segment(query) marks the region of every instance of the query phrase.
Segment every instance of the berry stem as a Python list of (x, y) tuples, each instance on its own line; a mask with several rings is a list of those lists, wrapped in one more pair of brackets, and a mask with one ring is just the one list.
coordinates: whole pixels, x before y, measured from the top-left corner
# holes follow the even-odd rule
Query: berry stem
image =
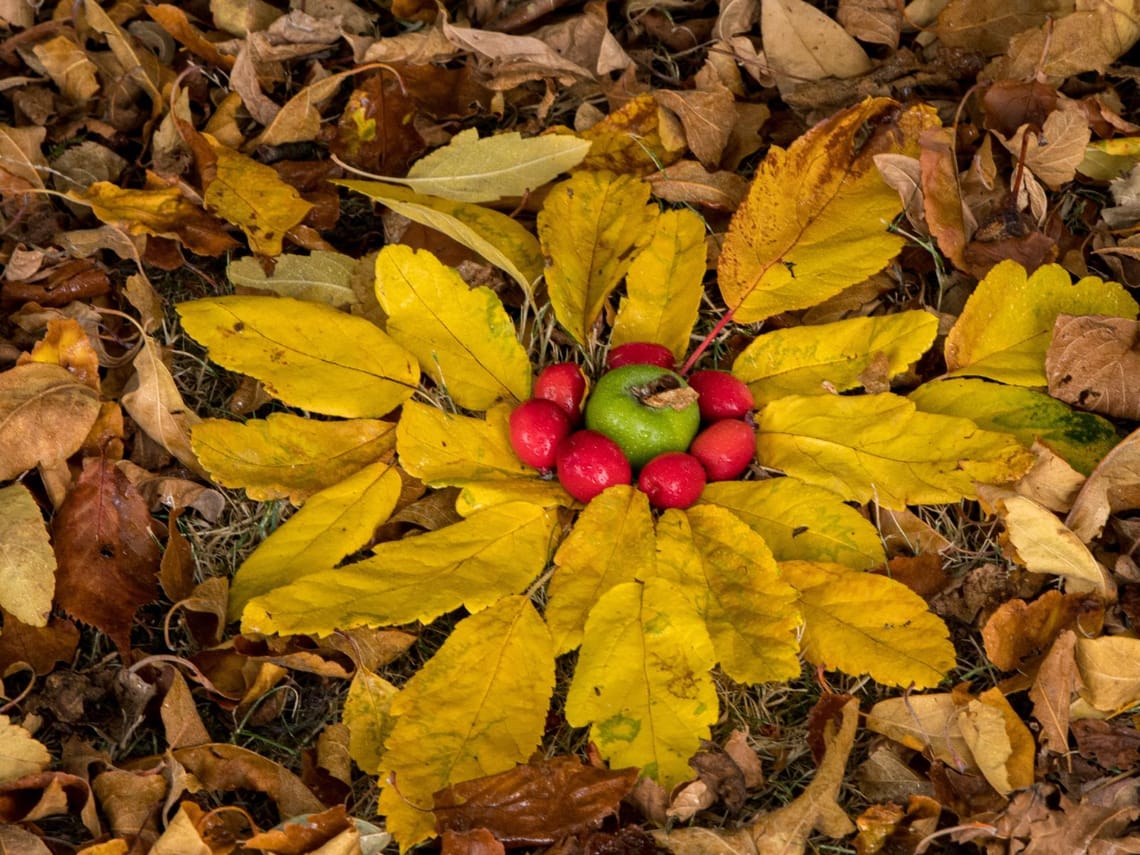
[(719, 335), (732, 320), (734, 316), (735, 309), (729, 309), (720, 319), (710, 332), (703, 339), (678, 372), (681, 376), (687, 376), (699, 359), (711, 344), (714, 338)]

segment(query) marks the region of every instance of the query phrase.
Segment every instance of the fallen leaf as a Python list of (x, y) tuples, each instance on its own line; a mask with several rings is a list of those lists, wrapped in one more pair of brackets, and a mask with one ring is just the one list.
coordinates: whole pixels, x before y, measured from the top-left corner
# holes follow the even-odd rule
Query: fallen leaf
[(982, 51), (990, 55), (1004, 53), (1011, 37), (1042, 24), (1048, 16), (1061, 17), (1073, 7), (1072, 0), (1007, 0), (1001, 3), (990, 0), (951, 0), (939, 15), (934, 31), (942, 42), (950, 47)]
[(631, 791), (638, 776), (638, 769), (611, 770), (584, 765), (574, 757), (558, 756), (548, 759), (535, 760), (500, 773), (454, 784), (435, 793), (433, 803), (437, 833), (462, 832), (479, 828), (486, 829), (507, 846), (549, 845), (569, 836), (589, 831), (617, 810), (622, 799)]
[(735, 211), (747, 195), (748, 185), (747, 180), (733, 172), (723, 171), (709, 172), (697, 162), (690, 160), (683, 160), (651, 174), (646, 179), (651, 185), (654, 196), (667, 202), (692, 204), (722, 211)]
[(920, 138), (921, 152), (919, 159), (924, 219), (940, 248), (959, 269), (970, 270), (965, 254), (965, 248), (977, 228), (976, 219), (963, 198), (956, 162), (952, 131), (945, 128), (935, 128), (925, 131)]
[(53, 519), (53, 537), (58, 568), (56, 576), (56, 601), (68, 614), (105, 632), (124, 655), (130, 650), (130, 627), (136, 609), (158, 597), (157, 574), (161, 553), (146, 503), (120, 470), (109, 460), (88, 457), (76, 482)]
[(1025, 125), (1021, 126), (1011, 139), (1001, 138), (1002, 143), (1018, 162), (1030, 170), (1040, 181), (1053, 190), (1059, 190), (1065, 183), (1074, 180), (1077, 168), (1084, 160), (1091, 133), (1084, 111), (1073, 102), (1065, 101), (1060, 108), (1050, 113), (1039, 129)]
[[(1073, 630), (1066, 629), (1061, 632), (1053, 642), (1039, 668), (1029, 691), (1029, 697), (1033, 704), (1033, 715), (1041, 727), (1040, 742), (1043, 748), (1059, 754), (1067, 753), (1069, 749), (1070, 706), (1072, 697), (1079, 687), (1079, 678), (1075, 655), (1077, 636)], [(1089, 753), (1084, 745), (1080, 745), (1081, 754), (1085, 756)]]
[(760, 20), (766, 58), (773, 76), (783, 94), (803, 83), (830, 77), (845, 78), (856, 77), (870, 71), (872, 64), (866, 53), (840, 25), (818, 9), (801, 0), (762, 0)]
[(959, 711), (958, 722), (964, 739), (969, 746), (983, 775), (1000, 795), (1008, 795), (1013, 791), (1030, 786), (1034, 780), (1035, 744), (1031, 733), (1000, 690), (995, 687), (985, 691)]
[(71, 662), (81, 637), (78, 627), (71, 621), (61, 618), (50, 618), (45, 627), (34, 627), (24, 623), (9, 613), (0, 612), (4, 620), (4, 631), (0, 638), (0, 674), (12, 674), (21, 663), (26, 664), (39, 676), (45, 676), (54, 670), (58, 662)]
[(5, 784), (42, 771), (50, 764), (51, 758), (47, 748), (37, 740), (24, 728), (18, 724), (12, 723), (8, 716), (0, 715), (0, 784)]
[(691, 90), (687, 91), (660, 89), (653, 93), (659, 104), (673, 111), (680, 118), (690, 150), (707, 169), (714, 170), (720, 163), (732, 131), (734, 96), (725, 86), (707, 90)]
[(16, 365), (32, 363), (56, 364), (66, 369), (80, 381), (96, 391), (100, 391), (99, 364), (98, 356), (84, 328), (74, 318), (49, 319), (44, 337), (36, 342), (30, 353), (22, 354)]
[(1085, 544), (1089, 543), (1101, 533), (1110, 514), (1140, 507), (1140, 430), (1132, 432), (1105, 456), (1089, 476), (1073, 503), (1072, 509), (1064, 522)]
[(432, 486), (474, 485), (482, 482), (517, 478), (532, 481), (535, 470), (522, 463), (511, 449), (508, 420), (510, 408), (505, 406), (494, 407), (481, 418), (450, 413), (436, 407), (410, 400), (402, 407), (400, 420), (396, 428), (396, 442), (401, 466), (406, 472)]
[(1062, 313), (1057, 317), (1051, 344), (1046, 354), (1045, 369), (1051, 395), (1075, 406), (1112, 417), (1133, 420), (1140, 419), (1140, 381), (1137, 374), (1140, 369), (1140, 323), (1124, 318), (1089, 316), (1077, 317)]
[(0, 372), (0, 443), (6, 450), (0, 461), (0, 480), (9, 480), (38, 465), (50, 465), (67, 458), (79, 450), (99, 415), (100, 409), (99, 396), (93, 389), (79, 381), (67, 369), (55, 364), (31, 363)]
[(663, 111), (652, 94), (646, 93), (633, 98), (579, 135), (592, 146), (580, 169), (594, 171), (603, 170), (621, 174), (650, 177), (660, 169), (678, 161), (684, 155), (685, 143), (683, 137), (676, 139), (666, 131), (662, 117)]
[[(46, 627), (55, 587), (56, 560), (48, 535), (41, 509), (26, 486), (18, 483), (0, 488), (0, 568), (0, 607), (24, 624), (35, 627)], [(0, 638), (0, 646), (7, 637), (9, 629), (5, 624), (5, 632)]]
[[(840, 0), (836, 16), (838, 21), (848, 33), (861, 41), (885, 45), (891, 48), (897, 48), (904, 19), (901, 9), (891, 0)], [(908, 10), (908, 22), (913, 20)]]
[(1083, 688), (1079, 694), (1097, 710), (1110, 715), (1115, 715), (1135, 705), (1140, 699), (1140, 639), (1123, 636), (1102, 636), (1098, 638), (1079, 638), (1076, 647), (1076, 659)]
[(903, 697), (890, 698), (876, 703), (867, 714), (866, 725), (870, 731), (882, 734), (914, 751), (924, 752), (959, 771), (978, 771), (971, 750), (959, 728), (958, 715), (968, 699), (946, 693), (914, 694)]
[(361, 265), (360, 261), (342, 253), (319, 250), (304, 256), (292, 253), (278, 257), (272, 271), (268, 274), (258, 260), (252, 257), (232, 260), (227, 267), (227, 277), (236, 286), (271, 292), (281, 296), (327, 304), (335, 308), (350, 309), (359, 304), (350, 282)]
[(1029, 670), (1050, 648), (1062, 632), (1073, 631), (1090, 638), (1100, 634), (1104, 617), (1104, 603), (1096, 597), (1085, 594), (1063, 594), (1055, 590), (1049, 590), (1031, 603), (1015, 598), (998, 605), (982, 628), (982, 638), (988, 659), (1002, 671)]
[(229, 792), (241, 789), (247, 789), (266, 794), (275, 802), (279, 816), (284, 819), (305, 813), (319, 813), (325, 808), (299, 778), (282, 766), (250, 750), (234, 745), (218, 743), (204, 745), (178, 749), (172, 752), (172, 758), (196, 777), (206, 790)]

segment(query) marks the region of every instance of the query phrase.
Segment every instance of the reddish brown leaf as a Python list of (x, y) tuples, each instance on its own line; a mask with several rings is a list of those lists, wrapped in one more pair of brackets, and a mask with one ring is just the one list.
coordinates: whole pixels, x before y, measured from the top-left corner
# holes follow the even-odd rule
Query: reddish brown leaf
[(306, 817), (304, 822), (289, 822), (280, 827), (256, 834), (241, 843), (243, 848), (261, 850), (279, 855), (304, 855), (315, 851), (341, 833), (352, 826), (343, 805), (338, 805), (323, 812)]
[(1004, 80), (996, 82), (985, 89), (982, 99), (982, 105), (985, 116), (985, 126), (1007, 137), (1012, 137), (1023, 124), (1037, 131), (1041, 129), (1048, 115), (1056, 109), (1059, 97), (1057, 90), (1053, 87), (1037, 81), (1024, 81)]
[(1018, 599), (1012, 599), (999, 606), (981, 630), (987, 656), (999, 669), (1010, 671), (1023, 667), (1029, 662), (1043, 655), (1063, 629), (1072, 629), (1083, 637), (1094, 637), (1099, 634), (1104, 616), (1104, 603), (1096, 596), (1082, 593), (1062, 594), (1056, 590), (1050, 590), (1031, 603)]
[(244, 748), (227, 744), (209, 744), (173, 751), (173, 757), (198, 779), (207, 790), (233, 791), (239, 789), (250, 789), (267, 795), (274, 800), (282, 819), (301, 814), (321, 812), (326, 808), (303, 784), (298, 777), (280, 765)]
[(1140, 732), (1128, 721), (1113, 722), (1096, 719), (1081, 719), (1071, 723), (1071, 731), (1076, 739), (1079, 753), (1083, 756), (1090, 758), (1106, 769), (1119, 769), (1126, 770), (1140, 767)]
[(1041, 726), (1040, 745), (1058, 753), (1065, 753), (1068, 749), (1068, 736), (1071, 698), (1080, 680), (1074, 653), (1077, 637), (1071, 630), (1064, 630), (1055, 640), (1039, 669), (1029, 693), (1030, 698), (1034, 705), (1033, 714)]
[(130, 624), (137, 608), (157, 598), (160, 551), (146, 502), (121, 471), (106, 459), (87, 459), (75, 486), (68, 495), (53, 522), (53, 539), (58, 565), (56, 602), (72, 616), (105, 632), (124, 655), (129, 649)]
[(925, 131), (920, 137), (921, 153), (919, 158), (922, 180), (924, 212), (927, 223), (940, 248), (957, 267), (966, 270), (964, 254), (966, 245), (974, 229), (973, 218), (963, 203), (952, 144), (951, 133), (948, 129), (938, 128)]
[(442, 855), (502, 855), (505, 851), (504, 845), (486, 828), (477, 828), (461, 832), (448, 830), (442, 833)]
[(555, 757), (515, 768), (502, 773), (461, 783), (437, 792), (433, 797), (437, 829), (440, 833), (485, 828), (506, 845), (529, 845), (550, 844), (565, 836), (587, 830), (615, 811), (622, 798), (631, 791), (638, 777), (638, 769), (609, 770), (584, 765), (572, 757)]
[(418, 108), (400, 81), (386, 70), (363, 79), (352, 93), (337, 125), (336, 135), (330, 143), (330, 150), (348, 164), (371, 173), (382, 175), (403, 175), (413, 160), (425, 150), (425, 142), (412, 121)]

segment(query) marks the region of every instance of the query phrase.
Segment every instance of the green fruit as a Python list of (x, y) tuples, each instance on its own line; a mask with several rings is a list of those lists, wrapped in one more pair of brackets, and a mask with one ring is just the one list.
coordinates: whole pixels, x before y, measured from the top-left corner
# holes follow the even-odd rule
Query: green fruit
[(621, 448), (634, 468), (639, 468), (657, 455), (670, 451), (686, 451), (701, 424), (697, 393), (687, 385), (681, 376), (670, 370), (656, 365), (637, 364), (623, 366), (612, 370), (602, 376), (588, 399), (585, 411), (585, 421), (587, 428), (609, 437)]

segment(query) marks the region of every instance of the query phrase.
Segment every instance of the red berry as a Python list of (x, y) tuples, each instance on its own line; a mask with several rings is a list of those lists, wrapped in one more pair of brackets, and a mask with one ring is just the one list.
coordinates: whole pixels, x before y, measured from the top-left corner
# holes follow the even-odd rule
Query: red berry
[(698, 391), (699, 397), (698, 403), (702, 419), (709, 422), (725, 419), (739, 419), (756, 407), (754, 396), (747, 385), (729, 372), (714, 370), (702, 370), (692, 373), (688, 380), (690, 386)]
[(541, 371), (534, 382), (533, 397), (552, 401), (568, 413), (575, 424), (580, 419), (587, 390), (587, 380), (580, 367), (576, 363), (553, 363)]
[(607, 368), (611, 370), (625, 365), (636, 364), (644, 364), (655, 365), (672, 370), (675, 368), (675, 359), (670, 349), (660, 344), (649, 342), (632, 342), (620, 345), (611, 349), (607, 357)]
[(512, 411), (509, 420), (511, 446), (522, 462), (539, 469), (550, 469), (554, 464), (558, 446), (571, 432), (570, 416), (554, 402), (543, 399), (531, 399), (524, 402)]
[(754, 457), (755, 449), (755, 439), (752, 427), (744, 421), (736, 419), (725, 419), (715, 422), (696, 436), (689, 448), (689, 453), (698, 459), (704, 467), (710, 481), (721, 481), (734, 479), (746, 470)]
[(651, 504), (658, 509), (687, 508), (698, 500), (706, 484), (706, 473), (700, 461), (692, 455), (684, 452), (665, 452), (652, 459), (642, 468), (638, 481), (638, 488), (646, 494)]
[(558, 448), (556, 459), (558, 480), (571, 496), (585, 504), (609, 486), (631, 483), (632, 473), (630, 464), (618, 445), (600, 433), (582, 429), (570, 435)]

